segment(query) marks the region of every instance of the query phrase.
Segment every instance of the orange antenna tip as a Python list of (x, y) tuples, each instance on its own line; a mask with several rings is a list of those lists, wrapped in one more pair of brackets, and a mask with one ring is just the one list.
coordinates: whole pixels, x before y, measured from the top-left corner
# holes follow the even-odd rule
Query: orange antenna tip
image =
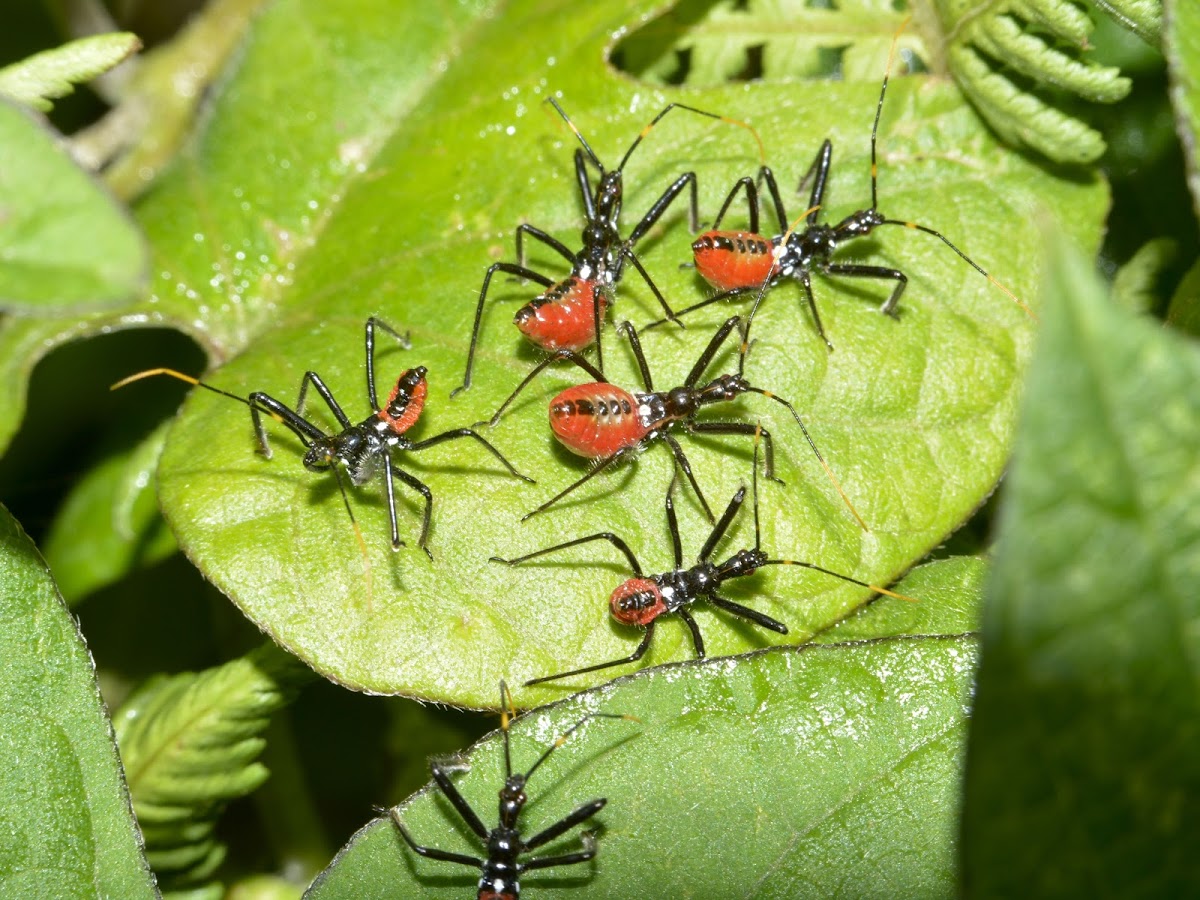
[(166, 375), (193, 385), (201, 384), (198, 379), (172, 369), (160, 367), (142, 371), (126, 377), (111, 385), (110, 390), (116, 390), (136, 381), (159, 375)]

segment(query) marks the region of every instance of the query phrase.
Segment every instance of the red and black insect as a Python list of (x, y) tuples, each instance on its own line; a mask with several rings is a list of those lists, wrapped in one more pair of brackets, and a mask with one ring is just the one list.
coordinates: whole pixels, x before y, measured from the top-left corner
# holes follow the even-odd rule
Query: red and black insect
[[(755, 179), (741, 178), (724, 201), (712, 229), (699, 236), (692, 245), (697, 271), (721, 293), (678, 312), (681, 316), (727, 298), (757, 292), (757, 296), (746, 322), (747, 335), (766, 290), (787, 277), (800, 282), (817, 330), (830, 350), (834, 349), (823, 327), (812, 292), (811, 276), (814, 271), (827, 276), (892, 280), (896, 284), (879, 311), (897, 318), (897, 306), (907, 284), (907, 276), (897, 268), (834, 262), (835, 250), (848, 241), (867, 236), (880, 226), (896, 225), (934, 235), (1012, 299), (1031, 317), (1036, 318), (1028, 306), (937, 230), (918, 223), (885, 217), (878, 209), (876, 148), (878, 128), (898, 34), (894, 38), (871, 132), (871, 207), (856, 211), (833, 225), (819, 221), (832, 157), (832, 143), (827, 138), (796, 189), (799, 194), (811, 179), (813, 185), (807, 212), (790, 227), (775, 177), (769, 167), (761, 166), (758, 179), (766, 184), (778, 223), (779, 233), (769, 238), (758, 233), (759, 201)], [(740, 190), (746, 193), (749, 211), (749, 231), (720, 231), (723, 218)], [(662, 325), (665, 318), (646, 327)]]
[(674, 570), (661, 574), (647, 575), (627, 543), (613, 532), (600, 532), (565, 542), (512, 559), (492, 557), (493, 561), (516, 565), (565, 549), (596, 541), (607, 541), (619, 550), (628, 562), (633, 574), (612, 592), (609, 601), (611, 615), (620, 624), (646, 629), (639, 646), (627, 657), (527, 681), (528, 686), (635, 662), (641, 658), (649, 648), (657, 622), (663, 615), (678, 614), (690, 630), (697, 658), (705, 657), (705, 645), (697, 623), (689, 611), (698, 599), (704, 599), (717, 608), (780, 634), (788, 634), (788, 627), (772, 617), (721, 596), (718, 592), (727, 581), (752, 575), (764, 566), (787, 565), (805, 567), (904, 601), (910, 598), (808, 562), (770, 558), (761, 548), (757, 490), (757, 451), (752, 479), (754, 490), (755, 543), (753, 548), (740, 550), (723, 562), (715, 563), (709, 559), (735, 518), (744, 500), (746, 490), (744, 486), (737, 491), (701, 549), (696, 564), (687, 568), (683, 567), (680, 535), (672, 497), (679, 473), (673, 477), (666, 496), (666, 514), (673, 548)]
[(550, 425), (557, 439), (572, 452), (597, 461), (588, 473), (525, 516), (524, 520), (541, 512), (601, 472), (644, 449), (651, 442), (660, 439), (668, 445), (712, 522), (713, 515), (686, 457), (671, 431), (677, 423), (690, 434), (727, 434), (751, 436), (761, 432), (765, 450), (765, 473), (776, 482), (771, 434), (747, 422), (696, 422), (696, 414), (705, 406), (733, 400), (745, 393), (760, 394), (784, 405), (792, 415), (841, 498), (864, 530), (869, 530), (845, 494), (792, 404), (774, 393), (753, 386), (740, 374), (724, 374), (701, 386), (699, 381), (726, 339), (739, 327), (740, 317), (733, 316), (718, 329), (681, 386), (668, 391), (656, 391), (636, 330), (626, 321), (617, 328), (629, 341), (645, 386), (645, 392), (627, 391), (608, 382), (603, 373), (573, 351), (562, 350), (538, 364), (491, 417), (490, 424), (495, 425), (509, 405), (537, 375), (558, 359), (569, 359), (597, 381), (566, 389), (553, 398), (549, 406)]
[[(530, 341), (546, 350), (582, 350), (596, 342), (599, 367), (603, 371), (603, 359), (599, 336), (606, 311), (611, 304), (613, 288), (621, 278), (627, 261), (639, 272), (665, 312), (668, 321), (676, 316), (633, 249), (685, 189), (689, 189), (691, 231), (700, 230), (696, 173), (684, 172), (668, 187), (626, 238), (620, 237), (619, 220), (623, 198), (623, 171), (633, 152), (655, 125), (673, 109), (681, 109), (749, 129), (762, 149), (757, 133), (745, 123), (683, 104), (670, 103), (641, 130), (615, 169), (607, 170), (573, 122), (552, 96), (549, 100), (582, 145), (575, 153), (575, 173), (586, 217), (578, 253), (538, 227), (523, 223), (516, 227), (516, 263), (498, 262), (491, 265), (485, 274), (475, 312), (463, 384), (451, 393), (455, 394), (470, 387), (485, 301), (495, 272), (503, 272), (541, 284), (546, 290), (515, 313), (514, 323)], [(557, 282), (525, 266), (525, 235), (548, 246), (572, 265), (568, 278)], [(593, 190), (588, 171), (589, 163), (597, 169), (600, 176)]]
[[(273, 456), (262, 417), (264, 411), (294, 433), (307, 448), (302, 463), (311, 471), (330, 471), (342, 488), (338, 465), (344, 466), (352, 484), (361, 485), (382, 473), (386, 491), (393, 550), (405, 545), (399, 535), (393, 479), (397, 479), (423, 496), (425, 503), (418, 545), (432, 558), (427, 542), (431, 522), (433, 499), (429, 486), (394, 463), (395, 452), (415, 452), (459, 438), (472, 438), (489, 451), (512, 475), (534, 484), (533, 480), (519, 471), (488, 441), (471, 428), (452, 429), (416, 442), (405, 434), (420, 417), (427, 395), (426, 366), (418, 366), (402, 372), (385, 404), (380, 404), (376, 393), (374, 357), (376, 327), (396, 337), (406, 350), (410, 345), (407, 338), (373, 316), (365, 324), (365, 343), (367, 392), (374, 413), (357, 425), (351, 421), (316, 371), (305, 371), (294, 410), (265, 392), (253, 392), (246, 399), (170, 369), (153, 369), (122, 380), (114, 388), (151, 375), (166, 374), (248, 405), (260, 451), (268, 459)], [(303, 416), (306, 397), (310, 385), (319, 393), (343, 430), (329, 435)], [(354, 519), (347, 500), (347, 510)]]
[(520, 860), (521, 856), (550, 842), (596, 815), (606, 805), (606, 798), (598, 798), (582, 805), (566, 816), (527, 840), (521, 838), (518, 819), (527, 801), (526, 786), (530, 777), (574, 732), (593, 718), (633, 719), (628, 716), (598, 712), (587, 715), (556, 739), (526, 772), (513, 774), (509, 737), (509, 712), (512, 708), (512, 701), (506, 685), (501, 681), (501, 693), (506, 779), (499, 793), (499, 824), (489, 831), (449, 777), (451, 773), (465, 769), (461, 763), (432, 762), (431, 770), (435, 782), (468, 826), (486, 845), (487, 855), (484, 859), (459, 853), (419, 845), (409, 833), (396, 808), (391, 811), (392, 820), (407, 844), (418, 854), (424, 857), (479, 868), (482, 872), (478, 885), (477, 900), (517, 900), (520, 892), (519, 880), (524, 873), (534, 870), (583, 863), (595, 857), (597, 849), (594, 833), (581, 833), (582, 850), (571, 853)]

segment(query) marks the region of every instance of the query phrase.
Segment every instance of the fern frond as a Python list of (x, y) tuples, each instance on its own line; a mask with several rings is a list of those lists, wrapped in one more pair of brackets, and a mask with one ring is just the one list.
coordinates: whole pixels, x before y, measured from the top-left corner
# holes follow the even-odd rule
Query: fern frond
[(145, 840), (147, 858), (163, 886), (202, 889), (225, 857), (225, 847), (214, 835), (215, 824), (226, 802), (254, 791), (269, 775), (258, 759), (265, 743), (262, 735), (271, 715), (291, 701), (298, 687), (314, 676), (307, 668), (270, 642), (244, 657), (205, 671), (153, 678), (132, 694), (113, 718), (134, 809)]
[(53, 105), (52, 100), (71, 94), (76, 84), (85, 83), (110, 70), (140, 49), (142, 42), (134, 35), (125, 31), (91, 36), (70, 42), (53, 49), (38, 53), (0, 70), (0, 94), (44, 112), (49, 111)]
[[(1093, 23), (1069, 0), (1002, 0), (981, 6), (974, 0), (938, 0), (937, 7), (948, 36), (946, 57), (950, 71), (983, 117), (1008, 141), (1029, 147), (1057, 162), (1073, 164), (1093, 163), (1104, 151), (1105, 144), (1098, 131), (1053, 105), (1065, 93), (1093, 102), (1113, 103), (1127, 95), (1132, 84), (1115, 68), (1096, 65), (1081, 56)], [(1110, 5), (1128, 6), (1129, 0), (1114, 0)]]
[[(988, 123), (1009, 142), (1033, 149), (1059, 163), (1093, 163), (1105, 150), (1100, 133), (1064, 109), (1064, 101), (1074, 98), (1096, 103), (1113, 103), (1128, 95), (1132, 83), (1117, 70), (1088, 61), (1085, 54), (1094, 21), (1074, 0), (933, 0), (934, 15), (917, 8), (917, 25), (900, 40), (933, 71), (948, 71)], [(877, 80), (884, 67), (891, 38), (903, 15), (883, 0), (843, 0), (836, 10), (814, 8), (802, 0), (749, 0), (747, 4), (718, 3), (697, 19), (675, 9), (630, 35), (616, 50), (613, 61), (634, 75), (652, 81), (703, 86), (750, 77), (772, 79), (836, 77), (848, 80)], [(1093, 0), (1094, 6), (1150, 43), (1157, 43), (1162, 25), (1161, 0)]]

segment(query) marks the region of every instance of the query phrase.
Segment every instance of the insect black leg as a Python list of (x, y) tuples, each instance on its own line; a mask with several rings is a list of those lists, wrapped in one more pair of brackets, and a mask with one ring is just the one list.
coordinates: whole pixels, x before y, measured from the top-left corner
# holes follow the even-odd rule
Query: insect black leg
[(295, 409), (296, 413), (303, 416), (307, 391), (309, 384), (313, 386), (344, 429), (352, 428), (352, 422), (338, 403), (330, 390), (316, 372), (310, 370), (305, 372), (302, 378), (299, 394)]
[(764, 614), (719, 596), (712, 592), (707, 596), (711, 604), (750, 621), (760, 626), (781, 634), (788, 634), (788, 628), (782, 623)]
[(664, 433), (662, 437), (664, 441), (670, 448), (678, 465), (688, 480), (701, 504), (706, 516), (710, 522), (714, 521), (714, 516), (702, 491), (693, 474), (690, 464), (678, 442), (669, 434)]
[(744, 190), (746, 194), (748, 209), (749, 231), (757, 234), (759, 222), (759, 208), (758, 191), (754, 181), (750, 176), (744, 176), (737, 182), (724, 201), (712, 225), (712, 230), (719, 230), (721, 222), (740, 190)]
[(677, 570), (682, 568), (682, 548), (677, 518), (674, 506), (673, 495), (678, 478), (678, 467), (675, 467), (666, 495), (665, 506), (666, 513), (672, 545), (674, 566)]
[(595, 838), (589, 831), (580, 835), (584, 850), (558, 856), (532, 859), (518, 866), (519, 872), (558, 866), (577, 864), (588, 861), (595, 857), (597, 850)]
[(413, 851), (422, 856), (427, 858), (470, 866), (482, 869), (484, 865), (483, 860), (466, 855), (424, 846), (417, 844), (401, 821), (397, 811), (393, 810), (391, 814), (393, 822), (405, 840)]
[(740, 317), (734, 316), (727, 320), (715, 333), (708, 345), (698, 358), (693, 368), (684, 382), (684, 386), (690, 388), (694, 387), (717, 353), (721, 346), (731, 333), (740, 323)]
[(823, 268), (824, 273), (831, 276), (860, 277), (886, 279), (897, 281), (890, 298), (881, 305), (880, 312), (890, 315), (894, 318), (898, 318), (897, 306), (907, 284), (907, 276), (898, 270), (890, 268), (852, 264), (830, 264)]
[(399, 536), (398, 527), (398, 520), (395, 497), (395, 491), (391, 473), (393, 466), (389, 447), (385, 444), (382, 448), (382, 452), (385, 463), (382, 474), (385, 486), (386, 500), (388, 509), (391, 532), (392, 547), (395, 552), (405, 545)]
[(618, 536), (610, 532), (603, 532), (582, 537), (544, 548), (516, 558), (508, 559), (496, 556), (490, 557), (490, 561), (500, 562), (512, 566), (558, 551), (598, 540), (604, 540), (609, 542), (625, 556), (633, 572), (639, 577), (643, 576), (643, 571), (635, 555), (626, 543)]
[(365, 351), (368, 395), (373, 411), (381, 408), (377, 398), (375, 383), (375, 366), (374, 362), (375, 332), (376, 327), (390, 334), (397, 339), (403, 349), (411, 349), (411, 340), (408, 334), (402, 335), (388, 324), (377, 317), (373, 316), (367, 319), (365, 330)]
[(744, 486), (735, 493), (719, 521), (716, 522), (698, 556), (699, 560), (708, 560), (715, 548), (726, 532), (744, 501), (746, 490)]
[(646, 391), (650, 393), (654, 391), (651, 373), (636, 330), (630, 321), (622, 321), (617, 328), (617, 332), (628, 339)]
[(414, 443), (408, 449), (412, 451), (419, 451), (444, 442), (464, 438), (471, 438), (478, 442), (486, 449), (513, 475), (529, 483), (536, 483), (533, 479), (519, 472), (500, 452), (497, 448), (471, 428), (465, 428), (453, 429)]
[(534, 281), (547, 288), (555, 284), (552, 280), (523, 266), (509, 263), (497, 262), (489, 266), (482, 284), (473, 323), (463, 384), (451, 392), (452, 397), (470, 386), (476, 349), (480, 330), (484, 305), (491, 280), (496, 271), (501, 271)]
[[(803, 270), (800, 274), (800, 281), (811, 312), (816, 329), (819, 335), (831, 352), (834, 348), (825, 331), (819, 314), (811, 284), (811, 273), (807, 270)], [(753, 317), (753, 311), (747, 322), (747, 334)]]
[(414, 476), (400, 468), (389, 460), (389, 470), (391, 474), (422, 495), (424, 499), (424, 509), (420, 534), (418, 544), (432, 561), (433, 556), (427, 545), (428, 536), (430, 528), (433, 503), (432, 494), (428, 486)]
[[(809, 205), (816, 208), (822, 204), (831, 163), (832, 145), (830, 140), (826, 138), (809, 169), (801, 179), (797, 187), (797, 195), (801, 192), (809, 179), (814, 179)], [(806, 221), (809, 225), (817, 223), (819, 210), (814, 209), (809, 214)], [(788, 230), (785, 222), (783, 230)], [(874, 143), (871, 148), (874, 152)]]
[(693, 422), (685, 422), (684, 426), (689, 433), (702, 434), (729, 434), (753, 436), (757, 433), (761, 433), (764, 450), (764, 473), (766, 477), (778, 483), (783, 484), (782, 480), (776, 477), (774, 473), (774, 464), (773, 443), (769, 432), (756, 424), (733, 422)]
[(431, 765), (431, 772), (435, 781), (443, 793), (455, 808), (468, 826), (480, 837), (485, 840), (488, 838), (488, 830), (478, 815), (462, 795), (448, 775), (456, 769), (435, 761)]
[(521, 518), (522, 522), (544, 511), (575, 490), (608, 468), (617, 461), (626, 457), (629, 453), (622, 451), (618, 452), (601, 460), (586, 474), (550, 499)]
[(637, 661), (644, 655), (650, 644), (656, 622), (652, 621), (646, 628), (645, 634), (637, 649), (627, 657), (554, 675), (529, 680), (524, 684), (528, 686), (601, 670)]
[(533, 379), (548, 367), (559, 360), (569, 360), (594, 378), (598, 383), (608, 383), (603, 373), (574, 351), (565, 349), (556, 351), (538, 363), (525, 377), (518, 386), (502, 404), (488, 421), (488, 426), (495, 426), (507, 408)]
[(700, 631), (698, 625), (687, 609), (681, 607), (678, 611), (681, 618), (690, 630), (697, 658), (702, 660), (706, 655), (704, 642)]
[(631, 232), (626, 244), (631, 247), (643, 237), (661, 217), (670, 205), (686, 187), (690, 187), (689, 220), (690, 231), (695, 232), (699, 230), (699, 212), (696, 176), (694, 172), (686, 172), (677, 178), (651, 207), (642, 219)]
[(515, 239), (517, 263), (521, 267), (525, 267), (525, 251), (522, 238), (525, 233), (551, 248), (564, 257), (573, 265), (575, 261), (575, 254), (564, 244), (546, 232), (534, 226), (523, 223), (517, 226)]
[(586, 141), (573, 123), (553, 98), (548, 98), (582, 143), (584, 148), (577, 148), (574, 155), (576, 178), (584, 208), (586, 222), (592, 222), (596, 216), (593, 196), (587, 170), (587, 163), (591, 162), (603, 175), (604, 169)]
[[(527, 841), (523, 841), (523, 850), (533, 850), (551, 841), (595, 815), (604, 807), (607, 801), (604, 797), (580, 806), (562, 819), (548, 827)], [(546, 863), (543, 865), (558, 864), (556, 863)]]
[(679, 320), (661, 292), (631, 248), (628, 240), (621, 248), (621, 255), (630, 261), (646, 283), (665, 312), (668, 320), (674, 322), (682, 328), (685, 327)]
[[(730, 298), (752, 293), (761, 290), (759, 285), (747, 287), (736, 287), (721, 292), (683, 309), (676, 313), (677, 318), (681, 317), (703, 308)], [(641, 330), (648, 330), (662, 325), (671, 320), (663, 319), (653, 321), (643, 326)], [(773, 285), (777, 278), (773, 275), (767, 285)]]
[[(770, 169), (765, 165), (760, 168), (759, 176), (765, 183), (768, 189), (779, 226), (780, 235), (787, 233), (789, 225), (784, 206), (775, 177)], [(809, 212), (809, 221), (814, 223), (816, 212)], [(758, 231), (752, 227), (751, 231)]]
[(272, 455), (265, 428), (261, 420), (261, 411), (265, 410), (292, 431), (307, 448), (314, 441), (326, 437), (322, 431), (293, 410), (269, 395), (262, 392), (254, 392), (249, 395), (248, 400), (253, 425), (261, 453), (269, 460)]

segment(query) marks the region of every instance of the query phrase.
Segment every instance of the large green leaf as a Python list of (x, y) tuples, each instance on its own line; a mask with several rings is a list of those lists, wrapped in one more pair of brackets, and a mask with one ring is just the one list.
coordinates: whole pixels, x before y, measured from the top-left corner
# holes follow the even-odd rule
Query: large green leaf
[(1177, 122), (1177, 128), (1187, 160), (1188, 178), (1194, 208), (1200, 217), (1200, 7), (1186, 0), (1166, 0), (1166, 27), (1164, 33), (1164, 41), (1171, 79), (1171, 96)]
[[(244, 352), (211, 379), (240, 396), (261, 389), (290, 402), (306, 368), (319, 371), (353, 417), (364, 417), (362, 324), (373, 313), (413, 333), (411, 352), (384, 339), (379, 355), (381, 381), (418, 362), (430, 367), (430, 402), (416, 439), (486, 417), (535, 359), (505, 320), (531, 287), (499, 283), (483, 337), (475, 388), (452, 403), (446, 395), (461, 379), (473, 303), (487, 262), (509, 257), (514, 225), (526, 219), (573, 243), (581, 220), (570, 163), (574, 139), (541, 101), (554, 89), (602, 157), (612, 163), (669, 96), (628, 82), (603, 65), (607, 37), (650, 6), (572, 5), (555, 15), (526, 3), (472, 21), (436, 15), (406, 22), (384, 3), (360, 0), (352, 16), (306, 0), (284, 0), (264, 15), (202, 138), (138, 212), (156, 248), (157, 302), (181, 315), (193, 303), (202, 338), (220, 358)], [(515, 571), (485, 562), (605, 528), (623, 534), (652, 571), (669, 566), (662, 500), (671, 472), (664, 447), (579, 493), (577, 501), (518, 526), (518, 517), (587, 470), (548, 437), (542, 410), (551, 392), (580, 379), (574, 371), (551, 375), (486, 436), (541, 483), (520, 484), (468, 441), (402, 463), (431, 485), (436, 500), (431, 563), (414, 547), (420, 506), (402, 485), (399, 514), (407, 551), (390, 552), (380, 483), (351, 491), (370, 555), (367, 569), (332, 479), (303, 471), (299, 442), (272, 423), (275, 459), (258, 457), (245, 408), (199, 391), (168, 439), (158, 479), (164, 509), (186, 552), (262, 628), (327, 676), (351, 686), (477, 705), (494, 704), (494, 678), (505, 673), (513, 682), (630, 653), (639, 635), (609, 624), (604, 598), (622, 577), (602, 544)], [(796, 403), (872, 531), (864, 535), (845, 511), (784, 410), (762, 398), (749, 398), (725, 416), (764, 423), (776, 437), (785, 487), (763, 483), (763, 546), (880, 584), (893, 578), (935, 546), (988, 496), (1005, 464), (1021, 373), (1035, 326), (1012, 302), (932, 237), (886, 227), (857, 253), (910, 274), (899, 324), (876, 313), (888, 285), (818, 279), (816, 288), (835, 353), (817, 341), (793, 284), (778, 288), (759, 316), (748, 376)], [(893, 79), (880, 132), (883, 211), (939, 227), (1024, 298), (1038, 295), (1041, 239), (1027, 225), (1035, 208), (1063, 217), (1061, 227), (1094, 248), (1107, 194), (1097, 180), (1058, 180), (998, 146), (949, 85), (917, 77)], [(753, 120), (786, 187), (804, 170), (824, 133), (837, 147), (826, 205), (833, 220), (868, 200), (868, 137), (879, 87), (875, 81), (688, 91), (678, 99)], [(758, 164), (755, 144), (742, 129), (677, 112), (650, 135), (629, 164), (626, 209), (641, 212), (682, 169), (698, 171), (705, 214), (711, 216), (730, 184)], [(699, 613), (711, 653), (726, 654), (805, 637), (842, 618), (870, 594), (814, 573), (788, 569), (766, 573), (739, 595), (790, 625), (786, 639)], [(660, 387), (680, 382), (727, 308), (644, 336)], [(721, 506), (750, 475), (749, 442), (683, 439), (712, 505)], [(644, 262), (678, 307), (704, 296), (694, 274), (676, 268), (690, 256), (683, 215), (671, 213), (662, 235), (642, 247)], [(680, 622), (661, 627), (646, 664), (687, 657), (691, 650)], [(618, 315), (642, 322), (656, 314), (647, 291), (632, 274), (621, 287)], [(686, 554), (694, 556), (709, 528), (689, 498), (681, 509)], [(637, 385), (629, 355), (610, 331), (608, 362), (614, 382)], [(748, 509), (726, 543), (732, 548), (752, 541)], [(534, 265), (557, 274), (563, 263), (535, 249)], [(321, 53), (296, 51), (297, 35), (319, 41)], [(310, 398), (310, 411), (325, 428), (332, 418)], [(539, 696), (556, 697), (569, 688), (550, 684)]]
[(1195, 896), (1200, 889), (1200, 871), (1194, 851), (1200, 836), (1200, 695), (1200, 593), (1200, 521), (1195, 514), (1200, 498), (1200, 356), (1193, 345), (1108, 303), (1095, 276), (1079, 256), (1061, 251), (1050, 282), (1045, 326), (1031, 372), (1009, 493), (1002, 513), (997, 560), (985, 607), (982, 663), (970, 746), (963, 831), (966, 881), (969, 896)]
[(102, 461), (76, 484), (59, 511), (44, 542), (44, 552), (65, 598), (73, 604), (91, 592), (119, 580), (131, 571), (164, 558), (177, 550), (173, 537), (163, 522), (150, 488), (165, 434), (165, 427), (160, 427), (132, 450), (116, 454)]
[[(566, 743), (530, 781), (530, 804), (521, 818), (527, 837), (591, 798), (605, 796), (609, 805), (596, 817), (600, 853), (595, 863), (531, 874), (523, 881), (529, 890), (569, 885), (599, 897), (706, 897), (954, 896), (955, 794), (961, 767), (976, 643), (969, 637), (927, 637), (769, 651), (745, 658), (674, 665), (639, 674), (522, 717), (512, 727), (514, 767), (521, 768), (584, 713), (597, 710), (637, 715), (642, 724), (596, 720)], [(407, 849), (390, 820), (382, 818), (361, 830), (305, 895), (313, 900), (380, 897), (462, 897), (479, 875), (469, 868), (420, 859)], [(478, 854), (481, 848), (437, 791), (427, 789), (398, 807), (407, 827), (420, 842), (461, 853)], [(468, 751), (469, 773), (454, 778), (485, 823), (495, 824), (496, 793), (503, 779), (503, 743), (495, 733)], [(547, 854), (578, 846), (574, 837), (547, 846)]]
[(0, 630), (0, 787), (0, 897), (95, 897), (156, 897), (153, 881), (143, 857), (109, 723), (97, 689), (92, 662), (86, 647), (36, 549), (7, 511), (0, 508), (0, 596), (4, 597)]
[(28, 112), (0, 97), (0, 144), (5, 159), (0, 178), (0, 310), (11, 312), (64, 312), (112, 306), (127, 300), (143, 287), (146, 270), (146, 247), (126, 212), (75, 164), (44, 126)]

